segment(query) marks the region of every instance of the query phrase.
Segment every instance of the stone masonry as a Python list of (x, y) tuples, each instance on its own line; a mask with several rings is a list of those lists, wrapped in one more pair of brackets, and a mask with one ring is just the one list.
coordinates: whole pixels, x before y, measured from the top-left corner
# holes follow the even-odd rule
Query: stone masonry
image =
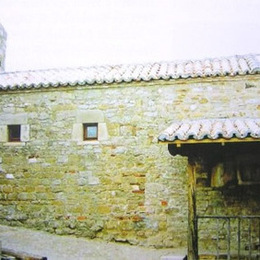
[[(117, 83), (87, 86), (83, 86), (7, 91), (0, 91), (0, 224), (23, 226), (47, 231), (59, 234), (70, 234), (81, 236), (148, 246), (163, 247), (185, 248), (187, 237), (187, 157), (171, 156), (166, 145), (157, 143), (158, 134), (174, 120), (199, 118), (260, 116), (260, 104), (259, 100), (260, 88), (259, 74), (232, 77), (165, 80), (157, 80), (146, 82)], [(93, 121), (99, 124), (99, 137), (97, 141), (82, 141), (82, 123)], [(204, 185), (207, 196), (204, 206), (204, 198), (200, 197), (199, 210), (209, 210), (223, 195), (219, 192), (215, 192), (208, 185)], [(7, 142), (7, 128), (8, 124), (21, 124), (21, 142), (16, 143)]]

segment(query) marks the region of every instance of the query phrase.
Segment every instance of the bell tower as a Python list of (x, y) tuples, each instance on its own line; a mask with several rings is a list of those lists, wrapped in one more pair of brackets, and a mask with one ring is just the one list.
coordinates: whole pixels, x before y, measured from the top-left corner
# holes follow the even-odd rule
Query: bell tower
[(0, 22), (0, 72), (3, 72), (5, 67), (5, 58), (6, 48), (6, 44), (7, 34), (4, 28)]

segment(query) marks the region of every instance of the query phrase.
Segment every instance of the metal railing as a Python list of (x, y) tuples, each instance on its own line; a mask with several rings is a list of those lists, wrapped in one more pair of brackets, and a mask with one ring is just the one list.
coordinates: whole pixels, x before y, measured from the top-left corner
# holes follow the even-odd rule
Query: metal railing
[(206, 252), (216, 256), (216, 259), (239, 259), (260, 259), (260, 216), (196, 216), (196, 223), (198, 232), (197, 236), (198, 240), (198, 251), (200, 255)]

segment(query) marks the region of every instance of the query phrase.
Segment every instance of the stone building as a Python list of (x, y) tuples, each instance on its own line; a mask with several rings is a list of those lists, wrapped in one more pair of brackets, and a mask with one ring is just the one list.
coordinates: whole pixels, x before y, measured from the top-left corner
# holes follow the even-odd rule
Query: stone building
[[(188, 242), (190, 254), (197, 254), (197, 243), (203, 252), (212, 251), (215, 245), (208, 244), (209, 234), (205, 231), (216, 226), (210, 219), (197, 220), (197, 216), (260, 215), (259, 196), (260, 169), (259, 161), (260, 113), (260, 55), (239, 55), (230, 57), (190, 61), (150, 63), (145, 64), (105, 66), (30, 71), (4, 72), (0, 73), (0, 224), (22, 226), (45, 230), (59, 234), (67, 234), (147, 246), (180, 248), (186, 250), (188, 237), (198, 237), (195, 242)], [(222, 240), (231, 235), (222, 233), (219, 237), (212, 231), (215, 242), (219, 242), (219, 250), (226, 250), (226, 245)], [(231, 240), (230, 249), (235, 248)], [(191, 169), (195, 170), (195, 174), (190, 174)], [(258, 238), (253, 234), (252, 241)]]

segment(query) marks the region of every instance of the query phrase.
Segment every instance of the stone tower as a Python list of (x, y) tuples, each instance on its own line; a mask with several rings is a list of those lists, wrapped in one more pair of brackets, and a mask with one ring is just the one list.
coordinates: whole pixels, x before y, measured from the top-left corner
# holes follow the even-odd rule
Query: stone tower
[(6, 44), (7, 34), (4, 28), (1, 24), (0, 22), (0, 72), (4, 71), (5, 64), (5, 60)]

